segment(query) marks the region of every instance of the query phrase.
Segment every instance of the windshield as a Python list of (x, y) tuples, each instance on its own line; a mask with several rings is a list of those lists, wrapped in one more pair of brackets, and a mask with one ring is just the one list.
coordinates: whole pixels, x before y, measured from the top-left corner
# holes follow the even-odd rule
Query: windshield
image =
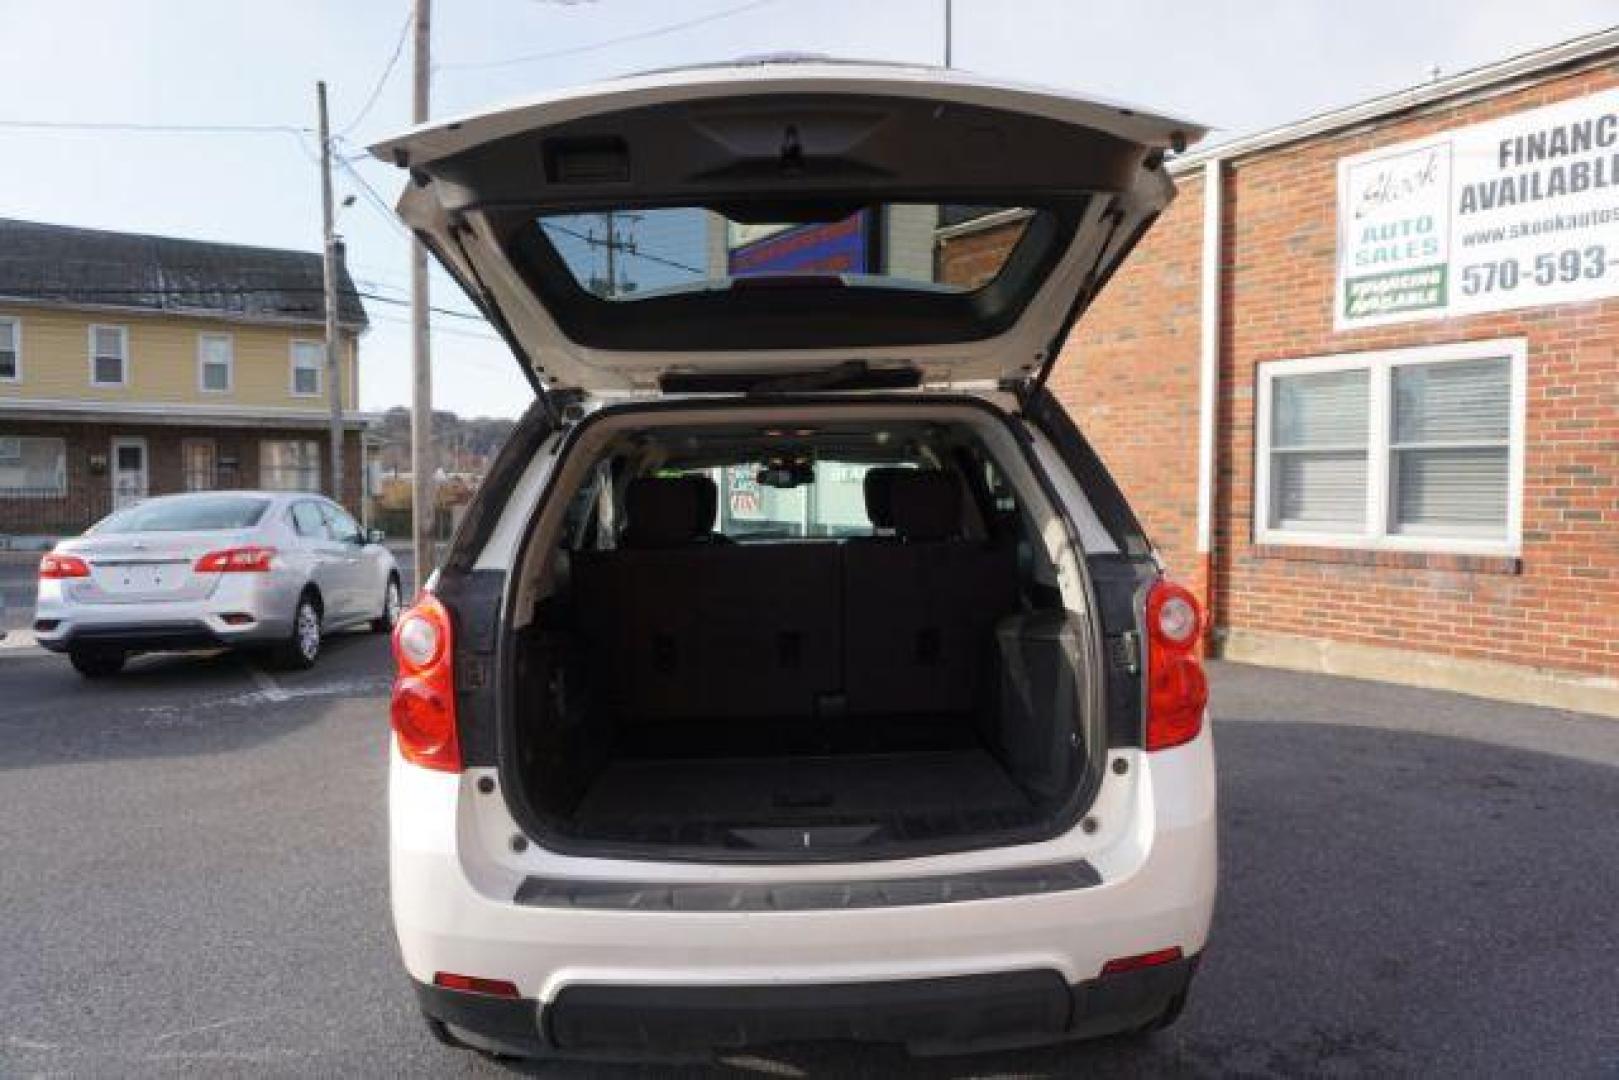
[(736, 220), (716, 210), (697, 207), (672, 207), (541, 216), (537, 225), (578, 285), (599, 298), (625, 300), (702, 289), (723, 289), (749, 279), (828, 279), (828, 283), (954, 294), (972, 292), (997, 278), (1024, 232), (1032, 212), (1019, 208), (897, 203), (860, 207), (816, 208), (812, 220), (789, 220), (789, 213), (775, 214), (784, 220)]
[(157, 500), (115, 512), (88, 531), (100, 535), (143, 532), (176, 532), (244, 529), (258, 524), (270, 502), (261, 497), (217, 495)]

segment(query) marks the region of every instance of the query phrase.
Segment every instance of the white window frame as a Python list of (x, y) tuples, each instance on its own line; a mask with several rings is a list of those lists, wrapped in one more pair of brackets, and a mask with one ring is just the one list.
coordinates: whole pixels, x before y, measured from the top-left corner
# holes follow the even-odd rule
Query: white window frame
[[(1523, 505), (1527, 341), (1519, 337), (1267, 361), (1259, 364), (1256, 409), (1253, 532), (1256, 544), (1347, 548), (1397, 551), (1512, 556), (1521, 554)], [(1391, 532), (1391, 467), (1392, 385), (1394, 368), (1410, 365), (1505, 358), (1509, 365), (1508, 500), (1505, 538)], [(1274, 381), (1279, 377), (1348, 370), (1368, 370), (1369, 423), (1365, 525), (1362, 533), (1273, 528), (1270, 523)]]
[[(129, 341), (129, 328), (125, 325), (91, 323), (88, 329), (88, 349), (89, 383), (94, 388), (120, 388), (129, 386), (131, 374), (131, 363)], [(117, 382), (98, 380), (96, 362), (97, 358), (96, 343), (97, 332), (104, 330), (115, 331), (118, 335), (120, 344), (121, 380)]]
[(23, 375), (22, 319), (14, 316), (0, 316), (0, 324), (7, 324), (11, 327), (12, 347), (14, 358), (14, 374), (8, 376), (0, 373), (0, 383), (21, 383)]
[[(289, 393), (292, 397), (308, 399), (314, 399), (322, 397), (325, 391), (325, 342), (312, 339), (294, 339), (289, 346)], [(320, 360), (313, 368), (316, 372), (316, 390), (312, 392), (300, 392), (297, 388), (298, 355), (300, 346), (313, 346), (319, 348), (321, 352)]]
[[(197, 342), (197, 385), (199, 393), (211, 395), (231, 395), (234, 391), (234, 368), (235, 348), (234, 335), (229, 332), (199, 332)], [(211, 340), (222, 340), (226, 343), (227, 353), (225, 362), (226, 376), (226, 386), (222, 389), (209, 388), (206, 384), (205, 371), (208, 365), (207, 344)]]

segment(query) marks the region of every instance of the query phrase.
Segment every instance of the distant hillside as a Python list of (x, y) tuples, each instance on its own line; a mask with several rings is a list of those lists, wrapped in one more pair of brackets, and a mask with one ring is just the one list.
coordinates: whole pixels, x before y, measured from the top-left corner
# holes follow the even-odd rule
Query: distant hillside
[[(515, 422), (509, 418), (489, 417), (463, 418), (450, 411), (435, 411), (433, 415), (433, 431), (439, 467), (450, 473), (482, 473), (512, 430)], [(378, 457), (384, 476), (410, 471), (410, 412), (402, 406), (386, 410), (373, 432), (382, 442)]]

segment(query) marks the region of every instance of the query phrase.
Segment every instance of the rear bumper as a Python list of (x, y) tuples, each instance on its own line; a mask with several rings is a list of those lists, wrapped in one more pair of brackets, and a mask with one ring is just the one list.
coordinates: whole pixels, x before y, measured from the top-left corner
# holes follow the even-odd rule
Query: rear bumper
[(217, 648), (227, 645), (202, 621), (183, 622), (69, 625), (64, 629), (58, 625), (50, 634), (41, 633), (37, 635), (38, 644), (53, 652), (63, 653), (76, 646), (122, 649), (128, 651), (165, 651)]
[[(64, 597), (59, 589), (46, 589), (43, 582), (35, 612), (34, 636), (41, 647), (61, 653), (76, 645), (118, 648), (133, 652), (215, 648), (241, 644), (270, 643), (287, 638), (299, 588), (295, 585), (259, 575), (220, 575), (224, 579), (209, 596), (193, 600), (120, 603), (85, 603)], [(226, 617), (250, 616), (251, 622), (227, 621)]]
[(1057, 971), (1038, 970), (894, 981), (803, 985), (693, 986), (584, 985), (567, 988), (550, 1004), (449, 990), (419, 982), (414, 985), (423, 1013), (448, 1025), (453, 1035), (478, 1048), (535, 1057), (705, 1057), (713, 1053), (784, 1042), (837, 1041), (902, 1044), (913, 1054), (947, 1054), (1042, 1045), (1133, 1030), (1160, 1018), (1186, 992), (1197, 965), (1197, 956), (1158, 966), (1070, 985)]
[[(816, 1016), (876, 985), (897, 984), (907, 993), (942, 980), (1039, 976), (1064, 994), (1063, 1023), (1043, 1022), (1033, 1031), (986, 1030), (979, 1041), (1051, 1041), (1121, 1030), (1151, 1018), (1176, 991), (1157, 985), (1167, 974), (1101, 976), (1106, 961), (1177, 946), (1187, 958), (1202, 953), (1212, 915), (1216, 878), (1215, 795), (1212, 742), (1207, 731), (1187, 746), (1159, 752), (1117, 751), (1128, 767), (1109, 776), (1089, 815), (1097, 827), (1044, 844), (874, 864), (778, 866), (699, 866), (568, 857), (511, 841), (516, 831), (500, 794), (471, 772), (453, 775), (410, 766), (393, 750), (390, 787), (390, 865), (393, 918), (405, 968), (417, 983), (430, 984), (439, 971), (511, 981), (527, 1004), (521, 1025), (550, 1050), (567, 1049), (558, 1017), (580, 1016), (587, 1047), (616, 1031), (610, 1016), (631, 1000), (638, 1015), (669, 990), (681, 1021), (708, 1031), (701, 1009), (730, 1001), (726, 987), (809, 994)], [(815, 896), (857, 892), (873, 879), (992, 872), (996, 866), (1052, 867), (1081, 858), (1097, 870), (1096, 882), (1014, 895), (985, 891), (971, 899), (854, 906)], [(681, 890), (700, 883), (746, 900), (755, 884), (794, 888), (794, 904), (683, 904)], [(662, 879), (668, 903), (581, 902), (612, 885), (643, 882), (631, 892), (663, 895), (650, 883)], [(602, 889), (574, 888), (568, 901), (534, 903), (533, 879), (600, 882)], [(466, 1007), (506, 1016), (509, 1034), (518, 1007), (475, 1001)], [(1129, 985), (1148, 986), (1140, 1008), (1120, 1003)], [(750, 1027), (750, 1038), (776, 1035), (774, 1020)], [(432, 1001), (464, 1002), (468, 995), (429, 990)], [(472, 1020), (457, 1022), (426, 1001), (428, 1012), (465, 1031)], [(941, 1039), (900, 1038), (921, 1047)]]

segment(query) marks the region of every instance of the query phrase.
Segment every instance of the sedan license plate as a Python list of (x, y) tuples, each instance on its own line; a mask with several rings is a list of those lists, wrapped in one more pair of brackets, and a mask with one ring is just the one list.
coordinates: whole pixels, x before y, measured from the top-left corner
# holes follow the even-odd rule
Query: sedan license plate
[(109, 586), (116, 591), (141, 592), (158, 590), (174, 582), (175, 568), (161, 565), (140, 565), (111, 566), (107, 568)]

